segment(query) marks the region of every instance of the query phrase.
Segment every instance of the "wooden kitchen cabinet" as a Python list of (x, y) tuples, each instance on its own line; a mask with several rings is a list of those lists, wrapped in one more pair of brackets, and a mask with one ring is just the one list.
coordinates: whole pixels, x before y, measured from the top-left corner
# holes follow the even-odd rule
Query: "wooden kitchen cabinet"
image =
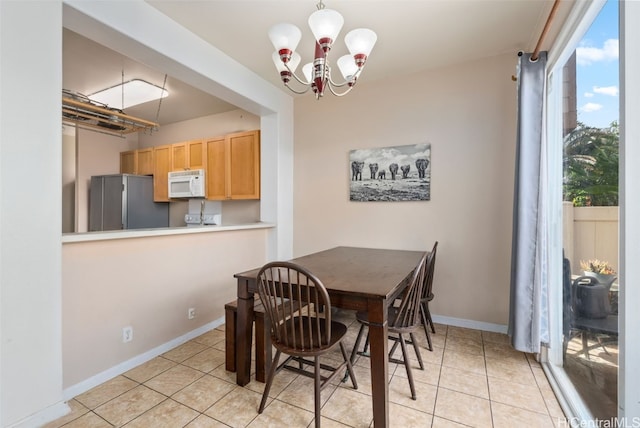
[(153, 182), (154, 186), (154, 201), (159, 202), (169, 202), (168, 191), (168, 173), (171, 169), (172, 165), (172, 145), (167, 145), (157, 146), (153, 148), (153, 174), (154, 178)]
[(153, 175), (154, 171), (153, 153), (154, 151), (152, 147), (148, 148), (136, 150), (137, 154), (137, 164), (136, 173), (140, 175)]
[(218, 138), (206, 140), (206, 161), (207, 199), (214, 200), (241, 199), (260, 199), (260, 132), (256, 130), (231, 134)]
[(200, 139), (186, 142), (187, 147), (187, 151), (188, 167), (191, 169), (206, 169), (205, 140)]
[(205, 174), (206, 182), (206, 199), (213, 200), (223, 200), (228, 199), (227, 189), (226, 184), (227, 180), (226, 143), (226, 139), (223, 137), (219, 138), (213, 139), (206, 141), (206, 155), (207, 169)]
[(130, 151), (120, 152), (120, 174), (137, 174), (137, 150), (132, 150)]
[(187, 143), (176, 143), (171, 145), (171, 171), (180, 171), (188, 169), (187, 156)]
[(154, 202), (168, 202), (168, 172), (189, 169), (205, 169), (206, 181), (206, 198), (210, 200), (253, 199), (260, 199), (260, 130), (241, 132), (208, 139), (201, 139), (123, 152), (120, 153), (120, 172), (124, 173), (154, 176)]
[(180, 143), (172, 144), (172, 163), (171, 170), (174, 171), (201, 169), (205, 169), (204, 140), (194, 140)]
[(251, 131), (247, 132), (227, 135), (229, 155), (228, 180), (230, 199), (260, 199), (260, 135), (259, 131)]
[(153, 163), (153, 148), (148, 148), (142, 149), (120, 152), (120, 173), (125, 174), (152, 175), (154, 166)]

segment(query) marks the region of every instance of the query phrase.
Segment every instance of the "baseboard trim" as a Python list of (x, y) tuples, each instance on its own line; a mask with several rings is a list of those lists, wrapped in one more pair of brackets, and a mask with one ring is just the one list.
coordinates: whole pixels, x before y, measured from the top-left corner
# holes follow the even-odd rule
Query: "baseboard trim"
[(107, 381), (132, 369), (192, 339), (218, 327), (224, 324), (224, 317), (217, 319), (168, 342), (123, 362), (74, 385), (63, 390), (63, 397), (65, 401), (69, 400)]
[(31, 428), (40, 427), (47, 423), (55, 420), (68, 414), (71, 410), (64, 400), (51, 406), (45, 408), (36, 413), (31, 415), (16, 423), (7, 426), (10, 428)]
[[(224, 324), (224, 317), (222, 317), (148, 351), (123, 362), (74, 385), (63, 390), (63, 399), (67, 401), (107, 381), (132, 369), (196, 337), (220, 326)], [(507, 333), (507, 326), (503, 325), (459, 318), (443, 316), (432, 314), (432, 318), (435, 323), (499, 333)], [(16, 425), (16, 427), (23, 427), (23, 425)], [(63, 416), (66, 411), (59, 416)]]
[(432, 318), (435, 324), (436, 323), (466, 328), (481, 330), (486, 331), (506, 334), (509, 328), (505, 325), (484, 322), (459, 318), (443, 316), (432, 314)]

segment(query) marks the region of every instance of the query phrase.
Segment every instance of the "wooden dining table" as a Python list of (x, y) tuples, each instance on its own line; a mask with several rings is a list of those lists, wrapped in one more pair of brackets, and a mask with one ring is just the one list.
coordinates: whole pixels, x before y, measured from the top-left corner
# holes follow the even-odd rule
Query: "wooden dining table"
[[(367, 312), (369, 322), (370, 354), (373, 418), (375, 427), (389, 427), (388, 352), (388, 329), (387, 316), (388, 308), (407, 286), (411, 274), (417, 265), (424, 252), (416, 251), (345, 247), (338, 247), (296, 258), (290, 261), (306, 268), (316, 275), (323, 283), (328, 291), (332, 307)], [(256, 277), (260, 268), (233, 275), (237, 280), (237, 319), (235, 343), (236, 353), (237, 385), (244, 386), (250, 381), (254, 296), (257, 291)]]

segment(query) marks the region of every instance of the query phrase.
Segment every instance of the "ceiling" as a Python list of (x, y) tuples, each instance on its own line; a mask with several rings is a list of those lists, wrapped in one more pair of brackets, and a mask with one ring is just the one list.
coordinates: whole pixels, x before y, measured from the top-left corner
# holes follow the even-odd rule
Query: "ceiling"
[[(125, 109), (126, 114), (165, 125), (186, 120), (236, 109), (236, 107), (169, 76), (165, 82), (165, 74), (161, 71), (152, 69), (67, 29), (63, 31), (63, 88), (89, 96), (98, 91), (135, 78), (142, 79), (161, 87), (165, 86), (170, 95), (163, 99), (161, 104), (157, 101), (153, 101)], [(121, 106), (110, 106), (117, 108)]]
[[(358, 82), (369, 82), (390, 78), (399, 78), (403, 75), (502, 54), (533, 51), (553, 5), (551, 0), (325, 0), (326, 7), (336, 9), (344, 16), (345, 24), (330, 54), (330, 62), (347, 53), (343, 38), (349, 30), (360, 27), (372, 28), (377, 34), (379, 39)], [(149, 4), (279, 88), (282, 84), (271, 59), (273, 48), (267, 36), (268, 29), (276, 23), (289, 22), (298, 26), (303, 34), (298, 50), (302, 57), (302, 64), (311, 61), (314, 44), (307, 22), (308, 17), (316, 8), (317, 0), (221, 0), (197, 1), (145, 0)], [(66, 29), (63, 38), (64, 53), (63, 87), (86, 95), (133, 78), (141, 78), (159, 86), (163, 85), (165, 75), (162, 70), (153, 70)], [(161, 125), (231, 110), (237, 108), (169, 76), (165, 85), (171, 95), (162, 101), (158, 121)], [(575, 0), (563, 0), (560, 4), (542, 49), (548, 49)], [(158, 101), (126, 109), (127, 114), (156, 122)]]

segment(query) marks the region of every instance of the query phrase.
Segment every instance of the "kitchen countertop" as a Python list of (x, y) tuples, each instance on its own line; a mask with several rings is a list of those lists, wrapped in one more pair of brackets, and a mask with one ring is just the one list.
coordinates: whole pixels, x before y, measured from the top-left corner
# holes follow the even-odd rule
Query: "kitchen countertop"
[(272, 228), (276, 226), (274, 223), (262, 222), (257, 222), (253, 223), (249, 223), (233, 225), (212, 225), (190, 226), (166, 228), (142, 229), (121, 230), (78, 233), (70, 233), (62, 235), (62, 243), (86, 242), (93, 241), (136, 238), (158, 236), (176, 235), (200, 233), (206, 233), (227, 231)]

